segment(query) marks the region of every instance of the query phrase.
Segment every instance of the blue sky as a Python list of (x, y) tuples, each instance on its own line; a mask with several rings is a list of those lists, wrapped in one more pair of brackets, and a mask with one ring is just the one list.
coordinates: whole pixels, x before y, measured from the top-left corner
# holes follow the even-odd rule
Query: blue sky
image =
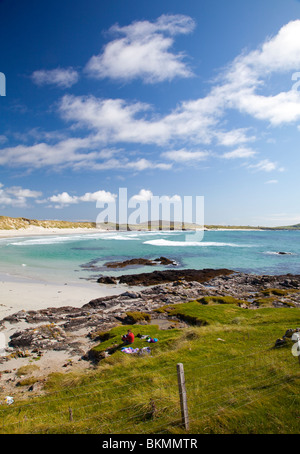
[(44, 1), (0, 0), (0, 71), (6, 76), (6, 96), (0, 96), (0, 213), (4, 215), (44, 219), (95, 220), (98, 213), (95, 203), (115, 200), (120, 188), (127, 187), (129, 197), (137, 196), (136, 200), (149, 200), (151, 196), (205, 196), (205, 224), (265, 225), (270, 226), (300, 223), (299, 181), (300, 93), (300, 4), (297, 0), (194, 0), (179, 1), (111, 0), (62, 0)]

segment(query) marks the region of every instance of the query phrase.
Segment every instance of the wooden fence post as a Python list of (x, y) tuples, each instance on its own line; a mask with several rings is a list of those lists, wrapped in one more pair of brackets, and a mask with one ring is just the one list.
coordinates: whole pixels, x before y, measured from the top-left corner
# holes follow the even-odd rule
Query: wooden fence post
[(186, 430), (189, 430), (189, 419), (188, 414), (187, 399), (185, 383), (184, 370), (183, 364), (178, 362), (177, 367), (177, 373), (179, 392), (180, 397), (181, 413), (182, 424), (183, 424)]

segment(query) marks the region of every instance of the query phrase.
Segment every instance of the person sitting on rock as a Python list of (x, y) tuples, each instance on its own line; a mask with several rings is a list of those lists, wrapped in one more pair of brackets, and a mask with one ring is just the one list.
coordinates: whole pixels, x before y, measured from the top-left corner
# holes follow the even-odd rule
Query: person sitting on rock
[(132, 344), (134, 341), (134, 335), (130, 329), (129, 329), (127, 333), (127, 334), (122, 336), (122, 341), (126, 344)]

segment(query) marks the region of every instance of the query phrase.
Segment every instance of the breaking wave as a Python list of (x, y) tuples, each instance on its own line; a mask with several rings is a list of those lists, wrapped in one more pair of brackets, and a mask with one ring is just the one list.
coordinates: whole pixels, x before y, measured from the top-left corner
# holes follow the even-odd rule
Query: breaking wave
[(231, 243), (213, 242), (200, 242), (178, 241), (171, 241), (162, 239), (158, 239), (156, 240), (150, 240), (143, 243), (144, 244), (148, 244), (156, 246), (180, 247), (184, 247), (188, 246), (191, 247), (195, 246), (202, 247), (252, 247), (248, 245), (243, 245)]

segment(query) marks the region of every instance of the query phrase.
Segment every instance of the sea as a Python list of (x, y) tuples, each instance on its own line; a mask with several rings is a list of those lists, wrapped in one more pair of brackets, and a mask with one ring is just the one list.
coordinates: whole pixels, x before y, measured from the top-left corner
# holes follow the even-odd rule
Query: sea
[(168, 269), (174, 265), (149, 267), (134, 266), (123, 269), (109, 269), (104, 265), (108, 262), (128, 260), (134, 258), (142, 258), (155, 259), (163, 256), (176, 261), (176, 268), (186, 269), (225, 268), (246, 273), (275, 275), (284, 274), (300, 274), (300, 231), (284, 231), (268, 230), (264, 231), (211, 230), (202, 232), (168, 231), (151, 231), (107, 232), (40, 236), (4, 238), (0, 239), (0, 272), (2, 281), (11, 277), (61, 284), (70, 282), (95, 281), (101, 275), (118, 276), (122, 274), (130, 274)]

